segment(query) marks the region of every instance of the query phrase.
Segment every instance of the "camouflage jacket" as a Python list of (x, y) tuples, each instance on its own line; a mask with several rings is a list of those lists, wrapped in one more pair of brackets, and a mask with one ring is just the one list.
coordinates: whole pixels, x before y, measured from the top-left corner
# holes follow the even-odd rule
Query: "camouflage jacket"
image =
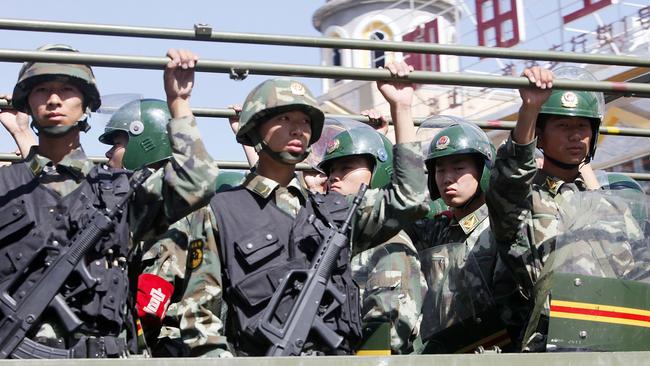
[[(169, 346), (188, 350), (191, 356), (217, 357), (226, 357), (231, 356), (225, 339), (221, 336), (223, 326), (220, 308), (222, 304), (221, 265), (212, 228), (214, 217), (209, 206), (205, 206), (173, 224), (166, 233), (155, 239), (143, 243), (142, 272), (159, 276), (174, 285), (174, 291), (160, 329), (153, 329), (155, 340), (148, 333), (148, 329), (144, 329), (153, 356), (165, 356)], [(166, 346), (164, 342), (172, 342)]]
[[(362, 321), (366, 323), (377, 322), (390, 323), (390, 345), (392, 354), (406, 354), (412, 351), (413, 343), (419, 332), (420, 313), (423, 298), (427, 290), (427, 284), (420, 268), (420, 262), (414, 246), (406, 233), (403, 231), (380, 245), (362, 252), (352, 258), (351, 262), (353, 278), (359, 287), (362, 304)], [(368, 336), (367, 332), (364, 328), (364, 339)]]
[[(573, 182), (565, 182), (558, 178), (547, 175), (544, 171), (538, 170), (534, 158), (536, 140), (526, 145), (517, 144), (510, 138), (498, 151), (496, 160), (491, 172), (490, 188), (486, 198), (489, 210), (492, 232), (502, 259), (514, 277), (516, 287), (504, 304), (504, 311), (508, 313), (513, 327), (517, 328), (517, 342), (522, 341), (525, 349), (539, 349), (544, 342), (539, 332), (532, 338), (523, 334), (524, 329), (531, 316), (535, 302), (547, 303), (544, 296), (536, 296), (535, 287), (545, 262), (555, 244), (555, 239), (559, 232), (559, 213), (568, 198), (576, 192), (587, 190), (580, 176)], [(548, 306), (542, 306), (544, 313), (548, 313)]]
[[(213, 160), (206, 151), (197, 126), (193, 117), (171, 119), (168, 128), (174, 157), (160, 169), (154, 172), (134, 194), (129, 204), (129, 228), (135, 238), (149, 237), (165, 231), (168, 225), (191, 212), (197, 207), (206, 204), (212, 194), (218, 171)], [(64, 196), (75, 190), (83, 179), (92, 168), (93, 164), (86, 156), (81, 146), (68, 154), (56, 165), (46, 158), (36, 153), (28, 157), (26, 161), (39, 183), (43, 184)], [(35, 336), (47, 339), (57, 339), (64, 331), (56, 325), (45, 320)]]
[[(498, 259), (496, 247), (491, 239), (487, 206), (483, 205), (458, 221), (449, 211), (439, 214), (432, 219), (419, 220), (407, 229), (413, 240), (420, 256), (423, 271), (429, 282), (429, 291), (423, 307), (421, 330), (422, 342), (426, 342), (428, 337), (434, 336), (438, 332), (457, 323), (475, 312), (455, 303), (459, 296), (471, 296), (473, 309), (491, 309), (495, 311), (494, 286), (501, 286), (507, 273), (502, 270), (503, 266)], [(451, 344), (463, 344), (460, 340), (448, 340), (450, 344), (434, 352), (447, 352), (452, 351)], [(455, 287), (472, 289), (465, 294), (459, 294)], [(500, 332), (504, 329), (500, 326), (490, 331)], [(464, 285), (459, 287), (457, 281), (463, 281)], [(461, 272), (449, 272), (460, 269)]]
[(558, 214), (565, 201), (576, 192), (587, 190), (584, 182), (580, 176), (573, 182), (565, 182), (558, 178), (547, 175), (543, 170), (538, 170), (534, 158), (535, 140), (526, 145), (518, 145), (510, 138), (498, 151), (496, 161), (491, 173), (490, 188), (487, 193), (486, 199), (489, 210), (492, 232), (500, 251), (505, 254), (504, 259), (511, 268), (517, 281), (521, 286), (526, 296), (531, 296), (534, 285), (558, 234)]

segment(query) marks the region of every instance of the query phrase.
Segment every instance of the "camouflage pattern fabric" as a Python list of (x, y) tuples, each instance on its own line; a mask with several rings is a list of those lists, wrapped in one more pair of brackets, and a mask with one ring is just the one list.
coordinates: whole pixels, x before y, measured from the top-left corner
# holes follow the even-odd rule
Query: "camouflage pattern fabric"
[(167, 126), (172, 148), (172, 158), (147, 179), (132, 201), (132, 207), (137, 208), (129, 211), (130, 227), (135, 241), (148, 239), (164, 233), (170, 224), (189, 214), (197, 208), (206, 205), (214, 192), (215, 183), (218, 175), (218, 167), (207, 151), (201, 139), (199, 129), (193, 116), (177, 118), (172, 118)]
[(413, 348), (413, 343), (419, 332), (420, 311), (423, 298), (427, 290), (427, 284), (420, 268), (420, 262), (416, 251), (408, 235), (402, 231), (386, 242), (374, 248), (364, 251), (353, 257), (351, 261), (353, 278), (359, 287), (362, 304), (362, 319), (363, 323), (378, 322), (390, 322), (391, 353), (396, 354), (406, 354), (411, 352)]
[[(529, 318), (535, 299), (535, 287), (545, 262), (555, 246), (555, 238), (560, 232), (558, 224), (559, 213), (566, 205), (567, 200), (577, 192), (587, 190), (583, 181), (579, 176), (574, 182), (566, 182), (537, 170), (534, 158), (534, 152), (537, 140), (525, 145), (516, 144), (510, 137), (498, 151), (496, 161), (492, 171), (490, 185), (486, 198), (489, 211), (492, 232), (503, 260), (513, 274), (520, 296), (511, 298), (513, 303), (506, 305), (513, 318), (523, 320)], [(544, 341), (543, 331), (525, 339), (523, 348), (527, 350), (540, 350)]]
[(310, 117), (312, 133), (309, 144), (315, 143), (320, 137), (324, 121), (324, 115), (318, 106), (318, 102), (307, 87), (299, 81), (283, 78), (277, 78), (265, 81), (252, 90), (247, 97), (241, 111), (239, 129), (236, 135), (237, 141), (245, 145), (253, 146), (259, 142), (251, 139), (250, 132), (254, 130), (256, 125), (281, 112), (291, 110), (301, 110)]
[(158, 356), (158, 349), (163, 348), (156, 342), (182, 342), (189, 350), (190, 355), (208, 357), (232, 357), (225, 338), (221, 336), (224, 323), (221, 315), (222, 297), (221, 266), (216, 241), (211, 230), (214, 217), (209, 206), (205, 206), (173, 224), (166, 233), (157, 239), (143, 243), (142, 272), (159, 276), (174, 285), (174, 292), (158, 335), (158, 340), (152, 340), (148, 337), (148, 342), (154, 357)]
[[(450, 211), (442, 212), (432, 219), (421, 219), (406, 229), (413, 240), (421, 258), (422, 270), (425, 274), (429, 274), (429, 291), (436, 291), (449, 285), (441, 283), (445, 279), (449, 263), (453, 254), (442, 248), (447, 244), (464, 243), (462, 253), (463, 258), (471, 257), (475, 260), (472, 264), (475, 270), (469, 273), (460, 268), (464, 281), (469, 281), (472, 288), (485, 292), (480, 294), (473, 294), (475, 300), (484, 302), (480, 304), (474, 304), (473, 307), (485, 307), (493, 305), (495, 301), (493, 290), (495, 286), (501, 287), (506, 283), (511, 282), (509, 273), (502, 268), (502, 264), (498, 261), (497, 250), (491, 239), (490, 226), (487, 206), (483, 204), (480, 208), (459, 220), (455, 219)], [(444, 301), (437, 304), (439, 308), (432, 308), (422, 307), (423, 327), (431, 322), (425, 322), (426, 318), (435, 317), (443, 313), (451, 326), (454, 320), (461, 320), (461, 314), (455, 316), (453, 311), (460, 311)], [(432, 256), (428, 259), (421, 256)], [(421, 335), (426, 330), (421, 329)], [(440, 246), (438, 251), (433, 249)], [(457, 279), (450, 279), (455, 283)], [(445, 325), (440, 325), (443, 330)], [(429, 295), (438, 296), (432, 293)]]
[(368, 190), (358, 211), (352, 233), (352, 240), (353, 256), (375, 245), (383, 243), (393, 237), (407, 225), (425, 216), (429, 212), (428, 200), (422, 153), (419, 142), (396, 144), (393, 148), (393, 173), (390, 184), (382, 188)]
[(95, 164), (87, 158), (82, 148), (78, 147), (65, 156), (57, 165), (53, 164), (51, 160), (37, 153), (37, 147), (33, 147), (26, 161), (31, 170), (40, 183), (52, 190), (56, 192), (63, 198), (73, 191), (80, 185), (81, 179), (87, 175)]

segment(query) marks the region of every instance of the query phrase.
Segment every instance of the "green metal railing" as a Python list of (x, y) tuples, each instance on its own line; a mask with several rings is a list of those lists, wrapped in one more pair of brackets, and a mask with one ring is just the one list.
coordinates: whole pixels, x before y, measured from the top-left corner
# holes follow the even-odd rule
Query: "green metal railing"
[[(630, 136), (645, 137), (650, 137), (650, 129), (624, 127), (600, 126), (600, 133), (604, 135)], [(192, 109), (195, 116), (199, 117), (222, 118), (230, 118), (236, 116), (236, 112), (228, 108), (216, 108), (196, 107)], [(516, 122), (506, 121), (498, 121), (471, 121), (481, 128), (489, 130), (513, 130)], [(326, 114), (326, 118), (344, 118), (351, 119), (366, 123), (370, 122), (369, 116), (361, 115)], [(415, 125), (419, 126), (428, 117), (418, 117), (414, 119)], [(11, 108), (7, 101), (0, 99), (0, 109), (5, 108)], [(441, 122), (440, 126), (443, 127), (452, 122), (446, 124)], [(387, 117), (387, 122), (392, 123), (391, 119)]]
[[(299, 76), (303, 77), (379, 81), (390, 81), (401, 80), (408, 82), (423, 84), (454, 85), (501, 88), (512, 88), (533, 87), (526, 77), (520, 77), (483, 75), (453, 73), (415, 71), (404, 77), (391, 76), (387, 69), (370, 69), (328, 66), (314, 66), (295, 64), (284, 64), (255, 62), (208, 60), (201, 59), (195, 69), (200, 72), (226, 73), (239, 75), (256, 74), (280, 76)], [(168, 58), (164, 57), (113, 55), (89, 53), (76, 53), (56, 51), (32, 51), (13, 49), (0, 49), (0, 61), (11, 62), (44, 62), (82, 64), (106, 67), (147, 69), (163, 69), (168, 62)], [(596, 91), (620, 94), (631, 96), (650, 97), (650, 84), (601, 81), (584, 81), (559, 79), (554, 81), (554, 88), (562, 90), (575, 90)]]
[(532, 60), (542, 60), (563, 62), (650, 67), (650, 59), (632, 56), (589, 54), (553, 51), (537, 51), (479, 46), (449, 45), (415, 42), (381, 41), (327, 37), (314, 37), (247, 33), (217, 32), (207, 25), (195, 25), (193, 29), (184, 29), (107, 25), (83, 23), (46, 21), (17, 19), (0, 19), (0, 29), (45, 32), (84, 34), (130, 37), (169, 39), (193, 41), (205, 41), (307, 47), (373, 50), (433, 54), (444, 54), (462, 56), (487, 57)]

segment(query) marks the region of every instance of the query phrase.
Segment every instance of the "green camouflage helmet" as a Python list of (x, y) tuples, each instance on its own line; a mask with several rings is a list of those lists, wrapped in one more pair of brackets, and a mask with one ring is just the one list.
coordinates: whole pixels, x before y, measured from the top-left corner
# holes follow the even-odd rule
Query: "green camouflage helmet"
[[(28, 113), (28, 97), (34, 86), (42, 82), (62, 77), (67, 78), (77, 86), (84, 96), (84, 105), (92, 111), (96, 111), (100, 107), (101, 103), (100, 97), (95, 78), (91, 68), (87, 65), (65, 64), (46, 63), (38, 62), (25, 62), (19, 73), (18, 80), (13, 91), (12, 104), (16, 110)], [(67, 45), (59, 44), (54, 45), (46, 45), (37, 49), (40, 51), (58, 51), (77, 52), (79, 51)]]
[(495, 150), (486, 133), (474, 124), (468, 122), (456, 117), (448, 116), (436, 116), (429, 119), (441, 120), (446, 119), (454, 123), (443, 129), (436, 134), (432, 140), (429, 149), (425, 162), (428, 172), (428, 186), (431, 200), (435, 200), (441, 197), (435, 181), (435, 173), (436, 159), (447, 156), (466, 154), (475, 154), (480, 156), (483, 160), (483, 169), (480, 177), (479, 186), (482, 191), (486, 192), (489, 182), (490, 176), (490, 172), (495, 154)]
[(328, 142), (326, 153), (318, 167), (328, 175), (332, 164), (337, 159), (349, 156), (368, 156), (373, 162), (370, 188), (380, 188), (386, 186), (391, 180), (393, 168), (392, 144), (387, 138), (370, 127), (365, 126), (361, 126), (339, 132), (333, 139)]
[(238, 186), (242, 184), (245, 179), (245, 174), (239, 172), (231, 171), (220, 171), (217, 178), (216, 185), (216, 192), (225, 191)]
[(128, 135), (128, 140), (123, 159), (123, 167), (132, 170), (168, 159), (173, 155), (166, 127), (171, 117), (167, 103), (161, 100), (153, 99), (140, 99), (127, 103), (115, 112), (106, 126), (104, 132), (98, 139), (103, 143), (113, 146), (116, 133), (122, 131)]
[(310, 117), (311, 125), (311, 134), (310, 145), (319, 140), (324, 121), (324, 114), (319, 108), (316, 99), (305, 85), (297, 81), (285, 78), (278, 78), (265, 81), (250, 92), (245, 101), (241, 111), (239, 129), (235, 137), (239, 143), (250, 146), (254, 146), (261, 142), (257, 136), (250, 136), (256, 126), (278, 114), (295, 110), (301, 110)]
[[(590, 149), (587, 157), (587, 161), (593, 160), (599, 135), (599, 129), (604, 112), (604, 97), (602, 92), (553, 90), (546, 102), (542, 105), (538, 119), (543, 118), (549, 115), (554, 115), (586, 118), (590, 121), (592, 129), (592, 137), (590, 143)], [(554, 70), (554, 74), (557, 79), (562, 79), (588, 81), (598, 81), (593, 75), (583, 68), (572, 66), (565, 66)]]

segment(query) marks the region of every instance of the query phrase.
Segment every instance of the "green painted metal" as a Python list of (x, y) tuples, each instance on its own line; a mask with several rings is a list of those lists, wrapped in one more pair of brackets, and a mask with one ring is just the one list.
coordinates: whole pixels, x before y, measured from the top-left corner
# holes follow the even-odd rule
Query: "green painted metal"
[(458, 45), (450, 45), (416, 42), (388, 41), (377, 41), (358, 39), (346, 39), (330, 37), (313, 37), (248, 33), (216, 32), (209, 26), (196, 26), (192, 29), (182, 29), (127, 26), (16, 19), (0, 19), (0, 29), (46, 32), (85, 34), (130, 37), (171, 39), (195, 41), (205, 41), (307, 47), (374, 50), (431, 54), (444, 54), (462, 56), (487, 57), (534, 60), (543, 60), (564, 62), (650, 67), (650, 59), (633, 56), (607, 55), (552, 51), (538, 51), (480, 46)]
[[(551, 301), (551, 315), (549, 326), (547, 349), (568, 350), (615, 351), (650, 351), (650, 327), (608, 323), (576, 319), (570, 319), (553, 316), (553, 305)], [(553, 278), (553, 286), (551, 290), (551, 299), (565, 301), (638, 309), (646, 311), (650, 311), (650, 284), (640, 282), (610, 278), (604, 278), (566, 273), (554, 273)]]
[[(481, 87), (512, 88), (533, 87), (526, 77), (483, 75), (463, 73), (451, 73), (416, 71), (402, 77), (393, 77), (387, 69), (372, 69), (326, 66), (317, 66), (255, 62), (210, 60), (202, 59), (197, 63), (196, 70), (202, 72), (225, 73), (243, 75), (247, 73), (280, 76), (297, 76), (315, 78), (350, 79), (350, 80), (391, 81), (398, 80), (422, 84), (459, 85)], [(162, 70), (169, 60), (165, 57), (114, 55), (87, 53), (76, 53), (48, 51), (31, 51), (15, 49), (0, 49), (0, 61), (21, 63), (26, 61), (83, 64), (95, 66)], [(561, 79), (554, 82), (554, 88), (561, 90), (581, 90), (607, 92), (632, 96), (650, 97), (650, 85), (638, 83), (566, 80)]]
[[(607, 135), (629, 136), (650, 137), (650, 129), (625, 127), (605, 126), (600, 126), (600, 134)], [(192, 110), (195, 116), (200, 117), (223, 118), (228, 118), (236, 116), (235, 110), (227, 108), (194, 107)], [(515, 122), (509, 121), (484, 121), (470, 120), (482, 129), (493, 130), (512, 130), (515, 126)], [(371, 122), (368, 116), (360, 115), (325, 114), (326, 118), (346, 118), (360, 121), (361, 122)], [(414, 124), (418, 126), (429, 117), (418, 117), (414, 119)], [(0, 99), (0, 109), (5, 108), (12, 108), (5, 100)], [(386, 117), (387, 121), (392, 124), (392, 118)], [(441, 122), (440, 127), (447, 126)]]

